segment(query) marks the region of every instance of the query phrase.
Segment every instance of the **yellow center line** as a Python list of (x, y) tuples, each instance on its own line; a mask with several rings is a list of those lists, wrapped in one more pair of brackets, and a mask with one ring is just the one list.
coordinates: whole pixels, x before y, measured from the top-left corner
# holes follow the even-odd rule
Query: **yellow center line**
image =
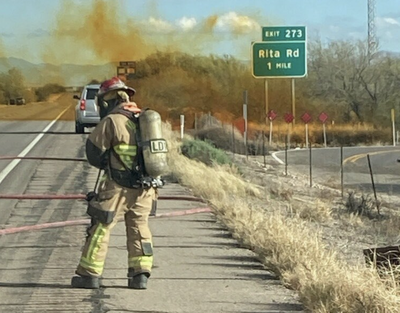
[(74, 104), (70, 104), (67, 108), (62, 111), (55, 119), (56, 120), (58, 120), (64, 113), (65, 115), (65, 113), (69, 108), (70, 110), (70, 107)]
[(354, 163), (360, 159), (366, 157), (367, 157), (368, 153), (370, 155), (376, 155), (389, 153), (396, 152), (400, 151), (399, 148), (398, 150), (382, 151), (367, 153), (365, 153), (354, 155), (345, 159), (343, 162), (343, 164), (350, 162)]

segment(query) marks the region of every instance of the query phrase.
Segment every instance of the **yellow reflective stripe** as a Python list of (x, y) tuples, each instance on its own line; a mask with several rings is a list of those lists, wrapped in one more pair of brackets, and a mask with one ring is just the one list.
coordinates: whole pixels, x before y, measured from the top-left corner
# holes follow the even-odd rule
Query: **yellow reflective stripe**
[(97, 254), (99, 250), (107, 230), (107, 226), (101, 223), (99, 223), (96, 228), (95, 232), (91, 238), (90, 245), (89, 244), (87, 255), (81, 257), (80, 264), (82, 267), (93, 271), (99, 274), (101, 274), (103, 270), (104, 266), (104, 260), (100, 261), (95, 260)]
[(136, 156), (137, 152), (137, 148), (136, 145), (121, 144), (114, 146), (114, 151), (120, 155), (123, 155)]
[(128, 263), (128, 267), (136, 269), (151, 268), (153, 263), (153, 256), (137, 256), (139, 257), (135, 257), (129, 258)]
[(93, 235), (88, 249), (87, 258), (89, 260), (93, 260), (94, 262), (93, 258), (97, 253), (99, 249), (106, 232), (107, 227), (103, 224), (99, 223), (94, 234)]
[(129, 168), (133, 168), (134, 158), (136, 157), (137, 153), (137, 145), (120, 144), (113, 147), (115, 151), (119, 156), (120, 157), (122, 162)]
[(86, 258), (82, 257), (79, 263), (80, 266), (88, 270), (96, 273), (100, 275), (102, 274), (105, 262), (104, 261), (100, 262), (97, 262), (91, 261)]

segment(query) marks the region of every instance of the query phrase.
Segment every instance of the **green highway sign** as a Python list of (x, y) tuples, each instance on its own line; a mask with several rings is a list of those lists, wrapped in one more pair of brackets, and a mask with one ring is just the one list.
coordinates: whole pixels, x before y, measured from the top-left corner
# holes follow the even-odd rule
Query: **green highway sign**
[(307, 74), (306, 61), (306, 47), (305, 42), (254, 42), (252, 46), (252, 58), (253, 76), (257, 78), (282, 77), (303, 77)]
[(262, 27), (262, 41), (306, 41), (306, 28), (303, 26), (278, 26), (276, 27)]
[(288, 78), (303, 77), (307, 75), (307, 57), (306, 34), (306, 28), (303, 26), (280, 26), (276, 27), (262, 27), (262, 42), (252, 42), (252, 73), (255, 78), (273, 78), (277, 77), (284, 78)]

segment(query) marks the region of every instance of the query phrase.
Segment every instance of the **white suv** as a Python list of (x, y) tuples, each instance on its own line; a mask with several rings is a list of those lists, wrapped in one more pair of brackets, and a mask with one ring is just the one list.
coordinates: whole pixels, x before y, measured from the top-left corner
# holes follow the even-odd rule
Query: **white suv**
[(75, 108), (75, 132), (80, 134), (84, 133), (84, 127), (93, 127), (97, 125), (100, 121), (100, 117), (98, 109), (95, 102), (95, 98), (101, 85), (97, 84), (91, 84), (87, 85), (83, 88), (80, 98), (78, 95), (74, 95), (73, 98), (79, 100)]

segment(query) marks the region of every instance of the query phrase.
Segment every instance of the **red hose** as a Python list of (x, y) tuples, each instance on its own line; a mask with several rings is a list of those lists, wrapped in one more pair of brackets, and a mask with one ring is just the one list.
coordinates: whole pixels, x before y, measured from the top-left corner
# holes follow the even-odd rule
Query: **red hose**
[(19, 159), (41, 160), (46, 160), (65, 161), (76, 161), (87, 162), (87, 160), (83, 158), (70, 158), (52, 157), (32, 157), (34, 156), (29, 157), (9, 156), (0, 156), (0, 160)]
[[(83, 220), (74, 220), (59, 222), (47, 223), (34, 225), (9, 228), (0, 230), (0, 236), (3, 235), (27, 231), (38, 230), (48, 228), (52, 228), (70, 226), (90, 224), (90, 219)], [(13, 199), (24, 200), (28, 199), (33, 200), (52, 200), (56, 199), (61, 200), (71, 199), (86, 200), (86, 194), (66, 194), (60, 195), (52, 194), (54, 195), (38, 194), (0, 194), (0, 199)], [(210, 208), (206, 207), (204, 208), (198, 208), (181, 211), (179, 211), (164, 213), (154, 216), (154, 218), (159, 218), (176, 216), (180, 216), (199, 213), (211, 212)], [(0, 160), (17, 159), (45, 160), (68, 161), (82, 161), (87, 162), (87, 159), (77, 158), (69, 158), (47, 157), (29, 157), (7, 156), (0, 156)], [(189, 201), (204, 202), (204, 200), (200, 198), (188, 196), (159, 196), (158, 200), (176, 200)]]
[(205, 207), (203, 208), (198, 208), (190, 209), (182, 211), (177, 211), (166, 213), (162, 213), (155, 216), (153, 217), (156, 218), (171, 217), (187, 215), (199, 213), (205, 213), (212, 212), (212, 211), (209, 207)]
[[(60, 195), (54, 194), (53, 195), (49, 194), (0, 194), (0, 199), (9, 199), (28, 200), (26, 199), (33, 200), (68, 200), (73, 199), (82, 200), (86, 199), (86, 195), (82, 194), (64, 194)], [(178, 200), (187, 201), (204, 202), (204, 200), (200, 198), (189, 196), (159, 196), (158, 199), (161, 200)]]
[[(50, 228), (55, 228), (60, 227), (82, 225), (86, 225), (90, 224), (90, 219), (83, 219), (81, 220), (73, 220), (58, 222), (47, 223), (27, 226), (15, 227), (0, 230), (0, 236), (10, 234), (38, 230)], [(197, 208), (181, 211), (177, 211), (158, 214), (152, 218), (160, 218), (180, 216), (201, 213), (208, 213), (213, 211), (209, 207), (205, 207), (203, 208)]]
[(58, 199), (62, 200), (71, 199), (77, 199), (84, 200), (86, 197), (86, 195), (80, 194), (74, 194), (54, 195), (34, 194), (0, 194), (0, 199), (18, 199), (23, 200), (30, 199), (34, 200), (51, 199)]
[(33, 225), (28, 226), (14, 227), (0, 230), (0, 236), (3, 235), (22, 232), (26, 231), (39, 230), (47, 228), (52, 228), (68, 226), (81, 225), (90, 224), (90, 219), (86, 219), (84, 220), (75, 220), (59, 222), (48, 223)]

